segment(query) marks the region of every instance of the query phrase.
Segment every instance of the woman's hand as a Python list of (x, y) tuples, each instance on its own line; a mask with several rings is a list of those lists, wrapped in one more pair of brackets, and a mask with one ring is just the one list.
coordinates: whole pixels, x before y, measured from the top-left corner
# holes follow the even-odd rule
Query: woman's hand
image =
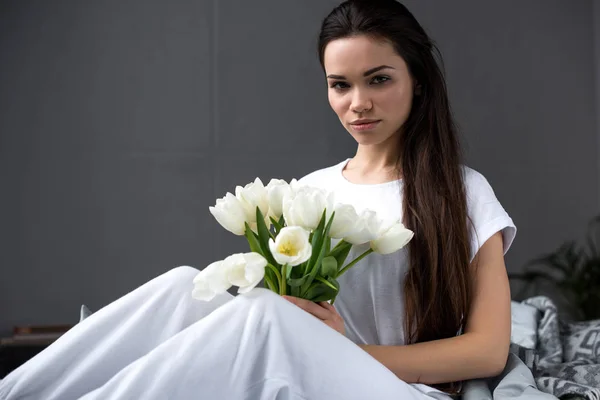
[(334, 306), (324, 301), (316, 303), (312, 301), (291, 296), (282, 296), (282, 297), (316, 317), (335, 330), (345, 336), (345, 326), (344, 321), (340, 314), (337, 311)]

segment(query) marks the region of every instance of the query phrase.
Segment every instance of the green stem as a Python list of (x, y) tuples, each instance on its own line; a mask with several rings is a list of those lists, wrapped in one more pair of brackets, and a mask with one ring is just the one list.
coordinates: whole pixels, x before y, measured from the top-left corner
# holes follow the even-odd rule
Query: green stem
[(287, 264), (284, 264), (282, 267), (282, 272), (280, 278), (280, 295), (284, 296), (285, 294), (286, 296), (286, 282), (287, 268), (288, 268)]
[(335, 251), (336, 249), (342, 245), (346, 244), (348, 242), (345, 242), (342, 238), (336, 245), (333, 249), (331, 249), (329, 253), (331, 253)]
[(267, 265), (275, 274), (277, 278), (278, 282), (281, 282), (281, 275), (277, 268), (270, 264), (267, 264)]
[(354, 260), (348, 264), (337, 274), (336, 278), (341, 276), (343, 274), (350, 268), (362, 259), (374, 251), (370, 248)]
[(274, 286), (273, 282), (266, 276), (265, 275), (264, 279), (267, 284), (267, 287), (270, 289), (268, 290), (275, 291), (273, 290)]

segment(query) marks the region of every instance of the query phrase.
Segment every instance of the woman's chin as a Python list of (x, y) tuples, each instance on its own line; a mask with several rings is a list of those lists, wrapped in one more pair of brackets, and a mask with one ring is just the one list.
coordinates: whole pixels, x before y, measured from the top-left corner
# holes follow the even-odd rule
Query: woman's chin
[(382, 134), (382, 132), (366, 132), (362, 133), (350, 132), (351, 135), (354, 139), (359, 145), (374, 145), (383, 144), (389, 140), (391, 135)]

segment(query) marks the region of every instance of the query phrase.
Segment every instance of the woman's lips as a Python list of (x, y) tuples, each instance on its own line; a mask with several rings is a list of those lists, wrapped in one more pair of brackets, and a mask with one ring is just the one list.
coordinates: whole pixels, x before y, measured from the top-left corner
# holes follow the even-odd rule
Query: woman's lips
[(374, 122), (360, 123), (350, 124), (355, 130), (360, 131), (372, 130), (373, 129), (381, 122), (379, 121), (372, 121)]

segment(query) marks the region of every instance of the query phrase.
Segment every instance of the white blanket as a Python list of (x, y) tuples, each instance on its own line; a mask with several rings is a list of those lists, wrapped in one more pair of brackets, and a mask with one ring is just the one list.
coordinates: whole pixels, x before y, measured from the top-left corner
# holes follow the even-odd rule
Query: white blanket
[(0, 400), (65, 400), (198, 399), (273, 400), (311, 399), (380, 400), (450, 398), (445, 394), (427, 386), (407, 384), (349, 340), (314, 317), (270, 291), (258, 289), (236, 297), (225, 294), (207, 303), (191, 299), (192, 279), (198, 271), (189, 267), (180, 267), (158, 277), (86, 318), (45, 350), (10, 374), (0, 384)]

